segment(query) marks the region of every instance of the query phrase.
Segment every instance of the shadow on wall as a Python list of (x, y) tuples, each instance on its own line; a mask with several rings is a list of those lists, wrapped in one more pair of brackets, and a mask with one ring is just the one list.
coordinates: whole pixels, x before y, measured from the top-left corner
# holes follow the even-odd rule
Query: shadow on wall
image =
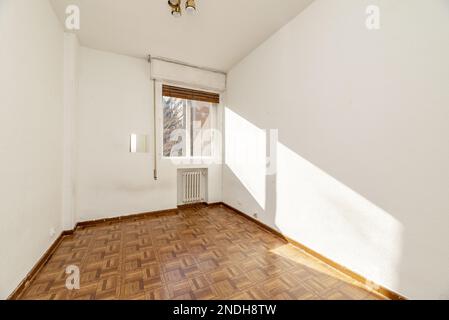
[(399, 275), (402, 251), (403, 226), (399, 221), (303, 158), (278, 141), (275, 148), (271, 147), (271, 162), (277, 165), (272, 175), (267, 175), (267, 133), (228, 108), (225, 112), (225, 137), (226, 156), (224, 170), (224, 187), (223, 197), (225, 202), (250, 215), (257, 213), (261, 221), (297, 241), (372, 281), (400, 293), (400, 279)]

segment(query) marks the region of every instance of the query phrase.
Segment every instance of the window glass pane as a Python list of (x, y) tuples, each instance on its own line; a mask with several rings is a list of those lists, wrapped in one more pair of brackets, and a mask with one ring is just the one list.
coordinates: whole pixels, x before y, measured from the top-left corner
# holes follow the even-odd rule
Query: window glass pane
[(208, 102), (192, 101), (187, 101), (191, 111), (191, 125), (190, 129), (191, 139), (190, 143), (191, 145), (191, 156), (196, 157), (212, 157), (212, 134), (211, 111), (212, 104)]
[(186, 142), (186, 100), (170, 97), (163, 97), (163, 153), (165, 157), (184, 157), (187, 155)]

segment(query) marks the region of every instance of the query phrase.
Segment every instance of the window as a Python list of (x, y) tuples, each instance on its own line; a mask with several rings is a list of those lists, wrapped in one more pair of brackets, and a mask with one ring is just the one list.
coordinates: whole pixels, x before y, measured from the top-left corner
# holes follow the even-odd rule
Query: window
[(163, 96), (163, 104), (164, 132), (163, 130), (164, 148), (163, 153), (165, 157), (184, 157), (187, 155), (186, 133), (187, 126), (186, 125), (186, 100), (170, 97)]
[(215, 113), (216, 105), (219, 99), (218, 95), (185, 89), (165, 86), (163, 88), (163, 153), (164, 157), (212, 157), (213, 153), (213, 121)]

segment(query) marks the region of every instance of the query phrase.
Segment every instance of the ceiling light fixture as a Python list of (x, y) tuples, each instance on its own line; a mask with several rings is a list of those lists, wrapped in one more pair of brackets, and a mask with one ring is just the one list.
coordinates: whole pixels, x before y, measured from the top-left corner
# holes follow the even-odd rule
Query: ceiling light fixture
[(196, 5), (195, 0), (187, 0), (186, 3), (186, 12), (190, 14), (195, 14), (196, 12)]
[(179, 17), (182, 15), (181, 11), (181, 7), (180, 0), (168, 0), (168, 3), (171, 8), (171, 14), (175, 17)]
[[(168, 3), (171, 9), (172, 16), (179, 17), (182, 15), (181, 6), (181, 0), (168, 0)], [(196, 4), (195, 0), (186, 0), (185, 7), (185, 9), (188, 14), (192, 14), (196, 13)]]

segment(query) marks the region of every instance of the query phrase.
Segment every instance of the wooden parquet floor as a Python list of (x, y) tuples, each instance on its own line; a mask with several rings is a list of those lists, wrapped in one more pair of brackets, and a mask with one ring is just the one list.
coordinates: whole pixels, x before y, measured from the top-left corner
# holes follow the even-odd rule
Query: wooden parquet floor
[[(66, 237), (20, 298), (44, 300), (91, 299), (149, 299), (153, 300), (172, 299), (180, 300), (197, 299), (203, 300), (210, 299), (267, 300), (286, 299), (381, 299), (383, 298), (356, 283), (348, 277), (322, 263), (299, 249), (288, 244), (282, 239), (264, 230), (254, 223), (221, 206), (199, 206), (180, 210), (176, 213), (103, 224), (76, 230), (73, 236)], [(80, 267), (80, 289), (70, 291), (65, 287), (66, 277), (65, 269), (71, 264)]]

